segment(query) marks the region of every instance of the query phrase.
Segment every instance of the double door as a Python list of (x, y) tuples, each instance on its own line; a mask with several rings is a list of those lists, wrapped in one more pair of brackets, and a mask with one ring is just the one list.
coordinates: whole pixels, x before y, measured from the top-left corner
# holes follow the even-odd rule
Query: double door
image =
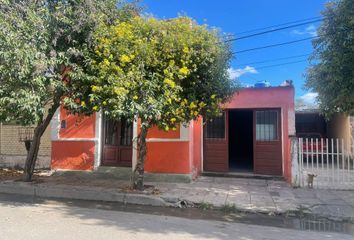
[(106, 119), (105, 118), (103, 122), (103, 147), (102, 166), (132, 167), (132, 145), (133, 129), (132, 124), (124, 119), (116, 120)]

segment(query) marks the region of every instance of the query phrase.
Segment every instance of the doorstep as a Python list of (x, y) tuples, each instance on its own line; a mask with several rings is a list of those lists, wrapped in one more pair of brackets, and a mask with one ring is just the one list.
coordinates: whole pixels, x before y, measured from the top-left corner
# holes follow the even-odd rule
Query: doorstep
[(248, 178), (253, 179), (272, 180), (281, 180), (281, 181), (285, 180), (284, 177), (280, 176), (265, 175), (257, 174), (250, 172), (204, 172), (203, 171), (202, 176), (216, 177), (235, 178)]

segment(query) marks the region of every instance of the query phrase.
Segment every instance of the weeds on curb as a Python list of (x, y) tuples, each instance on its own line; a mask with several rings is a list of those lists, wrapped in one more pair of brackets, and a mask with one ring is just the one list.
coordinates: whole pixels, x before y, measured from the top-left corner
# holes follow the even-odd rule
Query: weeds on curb
[(208, 210), (213, 209), (213, 205), (209, 203), (205, 202), (202, 202), (198, 203), (197, 207), (200, 209), (204, 210)]
[(222, 205), (220, 209), (221, 211), (230, 213), (231, 212), (235, 212), (237, 211), (236, 206), (233, 202), (232, 204), (227, 203), (223, 205)]

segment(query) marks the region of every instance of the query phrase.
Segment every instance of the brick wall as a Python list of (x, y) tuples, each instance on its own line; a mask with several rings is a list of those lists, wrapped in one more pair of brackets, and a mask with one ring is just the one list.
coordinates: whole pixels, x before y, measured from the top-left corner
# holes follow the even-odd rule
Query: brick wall
[[(26, 157), (27, 152), (25, 146), (23, 142), (19, 142), (19, 134), (18, 134), (20, 126), (14, 125), (8, 125), (2, 124), (0, 127), (0, 167), (11, 167), (18, 166), (23, 167)], [(50, 164), (51, 156), (51, 146), (50, 125), (47, 129), (43, 136), (42, 136), (40, 148), (36, 166), (38, 168), (49, 168)]]

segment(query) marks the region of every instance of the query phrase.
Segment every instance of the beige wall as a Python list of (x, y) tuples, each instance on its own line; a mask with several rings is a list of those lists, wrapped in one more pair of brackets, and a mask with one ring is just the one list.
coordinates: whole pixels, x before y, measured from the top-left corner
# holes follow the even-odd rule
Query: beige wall
[[(8, 125), (0, 124), (0, 167), (6, 167), (23, 166), (27, 154), (25, 146), (23, 142), (19, 142), (19, 134), (18, 134), (20, 126), (14, 125)], [(51, 154), (51, 146), (50, 125), (48, 127), (43, 136), (42, 136), (39, 154), (36, 166), (38, 168), (49, 168), (50, 164)]]
[(343, 114), (335, 114), (331, 120), (327, 123), (327, 134), (329, 138), (342, 138), (344, 139), (345, 147), (349, 150), (353, 143), (353, 139), (354, 135), (353, 136), (354, 131), (353, 127), (354, 127), (353, 117), (349, 117)]

